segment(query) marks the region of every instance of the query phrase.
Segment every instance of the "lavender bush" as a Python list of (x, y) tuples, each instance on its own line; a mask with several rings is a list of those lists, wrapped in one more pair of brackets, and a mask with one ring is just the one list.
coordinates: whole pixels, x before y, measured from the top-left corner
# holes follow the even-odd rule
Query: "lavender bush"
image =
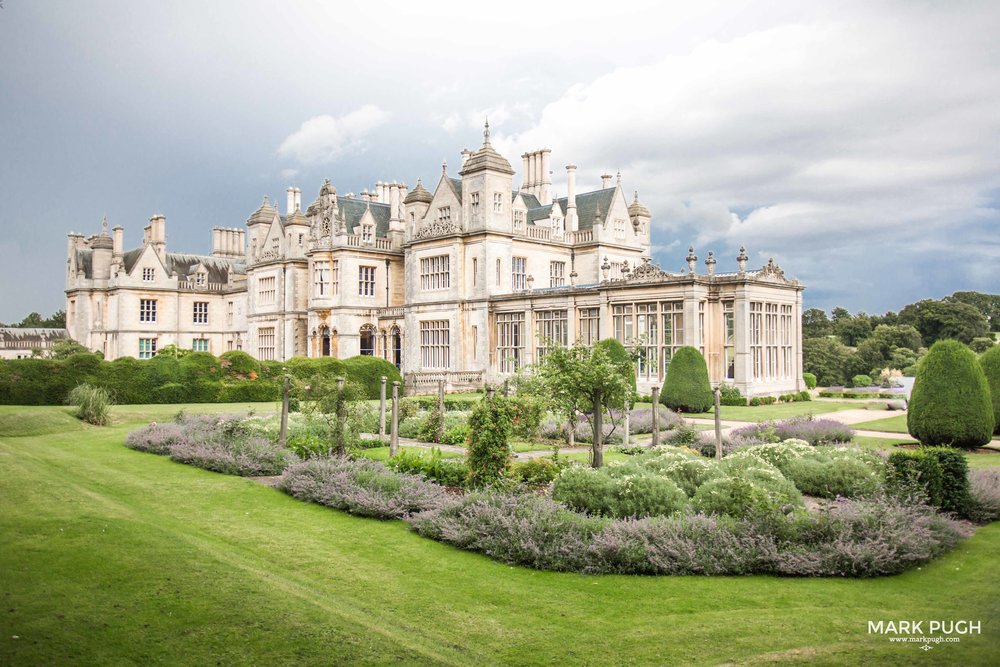
[[(622, 441), (624, 425), (624, 411), (611, 410), (610, 419), (604, 419), (603, 430), (606, 445)], [(630, 434), (652, 434), (652, 407), (648, 408), (637, 408), (630, 411)], [(549, 415), (542, 420), (539, 430), (540, 437), (551, 440), (565, 440), (565, 420)], [(683, 424), (683, 419), (679, 415), (663, 406), (659, 406), (659, 427), (661, 431), (671, 431)], [(576, 419), (575, 440), (579, 443), (592, 443), (592, 428), (589, 418), (583, 414)]]
[(126, 446), (135, 450), (161, 455), (169, 455), (171, 446), (179, 442), (186, 442), (187, 430), (183, 424), (169, 422), (163, 424), (155, 423), (129, 432), (125, 442)]
[(245, 439), (206, 438), (198, 440), (188, 440), (176, 443), (170, 447), (170, 458), (176, 461), (220, 473), (244, 476), (271, 476), (281, 474), (285, 468), (299, 459), (295, 454), (261, 437), (252, 437)]
[(847, 576), (864, 577), (894, 574), (931, 559), (953, 547), (966, 533), (961, 525), (926, 507), (884, 497), (864, 501), (840, 500), (818, 514), (799, 513), (785, 518), (756, 518), (741, 520), (687, 513), (664, 517), (611, 520), (577, 514), (550, 500), (535, 496), (487, 495), (475, 494), (450, 500), (439, 507), (406, 518), (412, 529), (424, 536), (487, 555), (503, 562), (542, 569), (597, 574), (698, 574), (721, 575), (769, 574), (804, 576)]
[(277, 488), (299, 499), (324, 505), (362, 516), (384, 519), (400, 519), (412, 513), (436, 509), (445, 505), (449, 495), (444, 488), (418, 476), (393, 472), (381, 463), (365, 459), (352, 460), (341, 456), (322, 459), (314, 459), (290, 466), (285, 472)]
[(971, 501), (967, 513), (970, 520), (982, 523), (986, 523), (1000, 519), (1000, 469), (996, 468), (976, 470), (969, 471), (970, 493)]
[(791, 439), (802, 440), (811, 445), (846, 443), (852, 440), (854, 432), (850, 427), (830, 419), (817, 419), (810, 415), (777, 422), (763, 422), (746, 426), (732, 431), (730, 436), (737, 440), (753, 440), (757, 442), (779, 442)]

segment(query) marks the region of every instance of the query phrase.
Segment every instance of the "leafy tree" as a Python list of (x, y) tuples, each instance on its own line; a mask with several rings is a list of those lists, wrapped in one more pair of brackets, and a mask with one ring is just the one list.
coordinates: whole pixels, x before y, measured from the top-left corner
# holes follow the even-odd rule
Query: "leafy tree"
[(974, 449), (989, 442), (996, 424), (987, 379), (975, 355), (965, 345), (953, 340), (942, 340), (934, 344), (919, 365), (910, 401), (907, 418), (908, 432), (925, 445), (945, 445)]
[(989, 350), (990, 348), (995, 346), (995, 341), (989, 337), (977, 337), (970, 342), (969, 346), (975, 353), (983, 353)]
[(803, 338), (817, 338), (827, 336), (832, 333), (832, 324), (824, 310), (816, 308), (810, 308), (803, 312), (802, 321)]
[(988, 294), (977, 292), (960, 292), (955, 293), (948, 297), (945, 297), (944, 301), (949, 302), (964, 303), (972, 306), (978, 309), (986, 318), (992, 331), (1000, 331), (1000, 295), (994, 294)]
[(670, 362), (661, 395), (661, 402), (672, 409), (698, 413), (709, 411), (713, 404), (713, 395), (704, 358), (696, 348), (686, 346), (679, 349)]
[[(890, 360), (894, 352), (900, 348), (908, 350), (915, 354), (921, 347), (921, 337), (919, 332), (913, 327), (909, 325), (890, 326), (886, 325), (879, 325), (866, 340), (857, 346), (857, 355), (866, 373), (875, 374), (883, 368), (890, 367)], [(895, 368), (903, 368), (903, 366), (893, 366)]]
[(32, 312), (23, 319), (17, 326), (23, 328), (32, 328), (43, 327), (44, 319), (38, 312)]
[(571, 347), (557, 347), (550, 349), (538, 366), (538, 373), (548, 394), (557, 405), (561, 406), (560, 413), (570, 415), (589, 411), (593, 436), (593, 450), (592, 465), (596, 468), (603, 466), (603, 414), (605, 410), (620, 409), (634, 392), (635, 380), (635, 369), (630, 356), (610, 352), (612, 345), (596, 345), (589, 347), (577, 342)]
[(76, 354), (90, 352), (87, 348), (81, 344), (69, 338), (57, 341), (51, 346), (51, 357), (54, 359), (64, 359)]
[(991, 395), (991, 400), (994, 412), (994, 433), (1000, 434), (1000, 346), (995, 345), (979, 357), (979, 363), (982, 368), (989, 386)]
[(157, 350), (157, 356), (180, 358), (184, 357), (192, 351), (173, 344), (169, 344), (162, 347)]
[(325, 421), (331, 437), (331, 452), (344, 456), (348, 449), (356, 446), (359, 441), (357, 424), (365, 394), (363, 387), (354, 382), (344, 382), (342, 378), (335, 378), (325, 375), (316, 375), (305, 385), (297, 381), (297, 392), (302, 398), (302, 411)]
[(869, 337), (872, 332), (872, 327), (869, 319), (867, 315), (862, 312), (855, 316), (848, 316), (840, 318), (833, 326), (834, 333), (839, 337), (844, 344), (852, 347), (856, 346)]
[(899, 319), (900, 324), (909, 324), (915, 327), (921, 334), (925, 345), (931, 345), (940, 339), (953, 339), (968, 344), (975, 338), (986, 336), (989, 330), (989, 324), (982, 312), (967, 303), (929, 300), (923, 300), (907, 306), (900, 312)]
[(513, 409), (510, 401), (501, 395), (493, 395), (485, 398), (477, 403), (469, 420), (470, 433), (468, 459), (470, 485), (481, 488), (498, 485), (509, 468), (513, 457), (509, 443), (513, 426)]
[(831, 320), (834, 325), (840, 322), (845, 319), (849, 319), (851, 316), (849, 311), (843, 307), (837, 306), (831, 312)]
[(834, 386), (843, 385), (848, 377), (852, 376), (847, 373), (849, 365), (855, 357), (854, 353), (838, 340), (829, 338), (812, 338), (803, 340), (803, 371), (816, 375), (818, 386)]

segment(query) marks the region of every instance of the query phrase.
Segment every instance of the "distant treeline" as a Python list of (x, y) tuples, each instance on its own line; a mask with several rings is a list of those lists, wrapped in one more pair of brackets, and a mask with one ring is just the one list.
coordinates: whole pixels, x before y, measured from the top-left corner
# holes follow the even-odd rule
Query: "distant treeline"
[(343, 376), (362, 387), (367, 398), (378, 398), (381, 375), (387, 376), (388, 382), (401, 381), (399, 371), (387, 361), (372, 356), (360, 356), (342, 360), (330, 358), (294, 358), (284, 362), (257, 360), (245, 352), (229, 351), (218, 357), (206, 352), (188, 352), (182, 355), (159, 355), (147, 361), (126, 357), (109, 362), (92, 353), (77, 353), (63, 359), (21, 359), (0, 361), (0, 404), (23, 405), (49, 405), (64, 404), (69, 393), (76, 386), (85, 383), (105, 388), (119, 404), (248, 402), (281, 400), (283, 368), (294, 378), (306, 381), (318, 376)]
[(803, 364), (805, 372), (816, 374), (819, 386), (851, 384), (852, 378), (859, 375), (877, 378), (881, 369), (892, 368), (913, 376), (918, 362), (934, 342), (943, 339), (959, 340), (979, 354), (995, 344), (996, 332), (1000, 330), (1000, 295), (971, 292), (957, 292), (940, 300), (923, 300), (906, 306), (898, 313), (890, 311), (882, 315), (870, 315), (860, 311), (853, 315), (843, 307), (834, 307), (829, 316), (822, 309), (812, 308), (803, 312)]

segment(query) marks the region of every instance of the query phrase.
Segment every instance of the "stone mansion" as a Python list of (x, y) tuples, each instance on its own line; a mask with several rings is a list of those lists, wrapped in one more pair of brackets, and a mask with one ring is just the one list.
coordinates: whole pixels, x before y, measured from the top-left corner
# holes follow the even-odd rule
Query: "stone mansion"
[(618, 177), (604, 175), (598, 191), (576, 192), (576, 165), (566, 165), (566, 196), (554, 197), (548, 148), (524, 154), (520, 188), (515, 188), (513, 166), (491, 146), (487, 124), (481, 148), (463, 152), (457, 179), (444, 166), (434, 188), (380, 182), (369, 192), (339, 194), (329, 180), (322, 184), (317, 198), (303, 210), (299, 188), (288, 188), (284, 215), (266, 198), (241, 229), (215, 228), (210, 256), (167, 251), (165, 217), (151, 217), (141, 247), (125, 250), (121, 226), (90, 236), (68, 234), (66, 309), (69, 336), (110, 359), (126, 356), (148, 358), (167, 345), (219, 354), (239, 348), (264, 361), (296, 357), (377, 355), (400, 367), (410, 392), (427, 391), (443, 378), (451, 391), (497, 382), (544, 355), (547, 346), (614, 337), (638, 352), (639, 391), (661, 383), (673, 353), (684, 344), (699, 347), (707, 360), (712, 381), (734, 384), (747, 396), (803, 390), (801, 342), (802, 285), (772, 262), (752, 270), (742, 249), (732, 272), (716, 271), (716, 258), (709, 252), (701, 272), (693, 249), (687, 254), (687, 271), (668, 273), (651, 262), (650, 212), (634, 195), (629, 202)]

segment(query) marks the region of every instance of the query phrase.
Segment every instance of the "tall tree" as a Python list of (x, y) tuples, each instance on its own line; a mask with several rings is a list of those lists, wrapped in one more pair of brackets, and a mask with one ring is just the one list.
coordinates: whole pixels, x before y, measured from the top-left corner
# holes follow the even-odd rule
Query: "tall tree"
[(1000, 331), (1000, 295), (968, 291), (959, 291), (945, 298), (943, 301), (961, 303), (965, 303), (978, 309), (986, 318), (992, 331)]
[(912, 325), (920, 332), (925, 345), (929, 346), (940, 339), (953, 339), (968, 344), (975, 338), (986, 336), (989, 330), (989, 323), (981, 311), (966, 303), (946, 301), (924, 300), (907, 306), (899, 313), (899, 323)]
[(817, 338), (830, 335), (832, 332), (832, 324), (824, 310), (817, 308), (810, 308), (803, 312), (802, 318), (803, 338)]
[(843, 385), (850, 375), (845, 374), (851, 370), (850, 365), (855, 354), (837, 339), (825, 337), (808, 339), (803, 341), (803, 370), (816, 375), (818, 386), (832, 386)]
[(570, 347), (556, 347), (548, 351), (538, 367), (538, 374), (554, 402), (561, 406), (560, 413), (589, 413), (593, 435), (592, 456), (592, 466), (599, 469), (603, 464), (603, 419), (605, 411), (620, 408), (631, 400), (635, 384), (635, 368), (629, 356), (610, 352), (607, 345), (596, 345), (592, 347), (577, 343)]

